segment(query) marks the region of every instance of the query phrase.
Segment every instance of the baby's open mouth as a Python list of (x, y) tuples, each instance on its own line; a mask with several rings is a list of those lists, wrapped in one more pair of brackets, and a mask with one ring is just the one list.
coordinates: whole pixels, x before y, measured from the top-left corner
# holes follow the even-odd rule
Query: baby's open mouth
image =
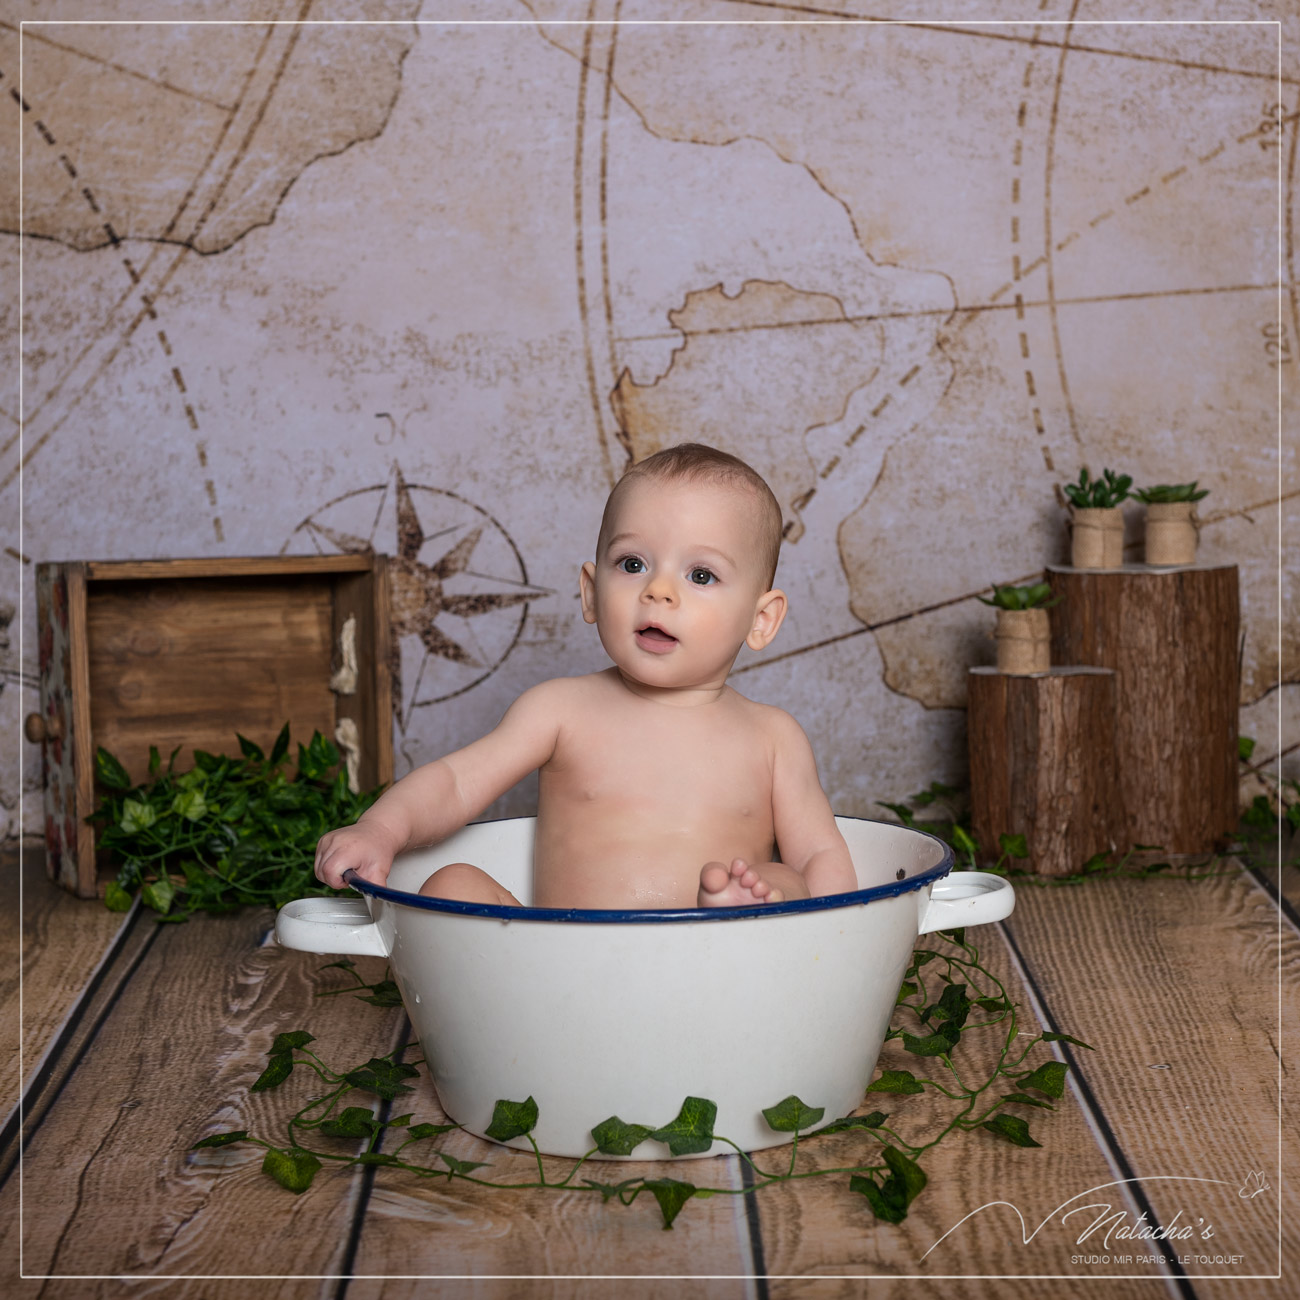
[(657, 628), (651, 623), (642, 628), (637, 628), (637, 641), (648, 650), (666, 650), (677, 644), (677, 638), (666, 632), (661, 628)]

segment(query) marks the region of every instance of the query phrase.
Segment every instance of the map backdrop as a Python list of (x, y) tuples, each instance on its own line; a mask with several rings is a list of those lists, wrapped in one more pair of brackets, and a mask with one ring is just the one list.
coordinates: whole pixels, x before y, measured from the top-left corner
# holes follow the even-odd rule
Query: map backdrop
[[(993, 582), (1025, 581), (1068, 554), (1059, 486), (1084, 466), (1129, 471), (1138, 483), (1200, 480), (1203, 560), (1239, 564), (1243, 589), (1242, 726), (1266, 761), (1300, 740), (1297, 568), (1295, 205), (1300, 13), (1271, 0), (988, 0), (975, 24), (954, 0), (897, 0), (885, 24), (864, 0), (811, 9), (739, 0), (558, 0), (451, 4), (413, 0), (183, 0), (156, 24), (157, 7), (70, 0), (0, 2), (0, 217), (6, 366), (0, 376), (0, 712), (0, 836), (29, 833), (40, 828), (40, 750), (18, 739), (37, 698), (32, 566), (42, 560), (329, 552), (371, 546), (394, 557), (394, 624), (402, 653), (393, 727), (398, 773), (479, 736), (529, 684), (605, 665), (594, 631), (579, 618), (576, 581), (611, 483), (627, 460), (690, 437), (739, 453), (772, 482), (789, 531), (779, 574), (793, 611), (770, 650), (738, 661), (736, 688), (790, 710), (809, 732), (836, 811), (859, 814), (965, 771), (965, 671), (992, 660), (991, 612), (974, 598)], [(434, 600), (428, 574), (458, 545), (459, 569)], [(528, 784), (502, 799), (497, 814), (531, 811)], [(1129, 557), (1140, 558), (1140, 510), (1130, 510)], [(1293, 550), (1279, 573), (1279, 522)]]

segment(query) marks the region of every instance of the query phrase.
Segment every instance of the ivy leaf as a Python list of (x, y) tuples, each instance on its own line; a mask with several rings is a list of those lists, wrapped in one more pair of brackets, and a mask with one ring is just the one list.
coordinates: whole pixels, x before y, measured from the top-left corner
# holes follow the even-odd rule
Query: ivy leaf
[(412, 1088), (403, 1083), (403, 1079), (418, 1077), (418, 1070), (410, 1066), (381, 1058), (372, 1058), (365, 1065), (351, 1071), (344, 1075), (345, 1080), (355, 1088), (371, 1092), (386, 1100), (393, 1100), (398, 1094), (413, 1092)]
[(308, 1189), (316, 1173), (321, 1167), (321, 1161), (309, 1152), (301, 1149), (284, 1150), (272, 1149), (267, 1151), (262, 1167), (262, 1171), (288, 1190), (300, 1194)]
[(387, 1127), (403, 1127), (407, 1126), (413, 1117), (413, 1112), (389, 1118), (387, 1122)]
[(1068, 1067), (1065, 1063), (1053, 1060), (1046, 1062), (1033, 1071), (1021, 1077), (1017, 1081), (1022, 1088), (1032, 1088), (1050, 1097), (1058, 1099), (1063, 1096), (1065, 1080)]
[(909, 1070), (885, 1070), (878, 1079), (869, 1084), (865, 1092), (880, 1092), (904, 1095), (918, 1094), (924, 1091), (923, 1086)]
[(248, 1130), (237, 1130), (209, 1135), (192, 1145), (191, 1150), (203, 1148), (220, 1148), (248, 1138)]
[(454, 1124), (437, 1124), (426, 1122), (410, 1126), (407, 1137), (411, 1141), (416, 1141), (440, 1135), (459, 1127)]
[(1026, 859), (1030, 857), (1026, 836), (1022, 834), (1013, 835), (1004, 833), (999, 835), (999, 847), (1002, 853), (1016, 859)]
[(201, 772), (207, 774), (217, 773), (225, 761), (223, 757), (197, 748), (193, 751), (196, 769)]
[(134, 902), (132, 894), (115, 881), (108, 883), (105, 889), (104, 903), (107, 909), (118, 912), (124, 912), (129, 911)]
[(399, 1158), (390, 1153), (374, 1152), (364, 1152), (355, 1158), (357, 1163), (370, 1166), (393, 1165), (400, 1163)]
[(530, 1133), (538, 1120), (538, 1108), (534, 1098), (530, 1095), (523, 1103), (497, 1099), (495, 1103), (492, 1121), (484, 1131), (487, 1137), (503, 1142)]
[(1066, 1042), (1090, 1050), (1097, 1050), (1090, 1045), (1078, 1039), (1067, 1034), (1056, 1032), (1046, 1032), (1041, 1035), (1041, 1041), (1048, 1042)]
[(401, 1006), (402, 1002), (401, 994), (395, 981), (387, 979), (370, 986), (371, 992), (367, 995), (357, 994), (360, 999), (372, 1005), (382, 1007)]
[(98, 747), (95, 756), (95, 775), (98, 782), (109, 789), (122, 791), (132, 788), (132, 783), (126, 769), (111, 753), (102, 747)]
[(882, 1221), (897, 1225), (906, 1217), (906, 1207), (898, 1205), (891, 1199), (886, 1199), (879, 1185), (868, 1175), (852, 1175), (849, 1182), (850, 1190), (863, 1195), (867, 1200), (875, 1216)]
[(980, 1126), (1017, 1146), (1024, 1147), (1040, 1147), (1041, 1145), (1030, 1137), (1028, 1127), (1024, 1120), (1011, 1115), (997, 1115), (991, 1119), (983, 1122)]
[(895, 1002), (896, 1006), (904, 1003), (907, 998), (915, 994), (919, 991), (919, 987), (917, 983), (911, 981), (905, 980), (901, 986)]
[(363, 1107), (346, 1107), (336, 1119), (328, 1120), (321, 1123), (319, 1131), (327, 1137), (350, 1138), (370, 1138), (379, 1126), (370, 1110)]
[(657, 1141), (665, 1142), (674, 1156), (704, 1152), (711, 1147), (713, 1139), (713, 1126), (717, 1110), (716, 1104), (706, 1099), (688, 1096), (684, 1101), (679, 1114), (669, 1124), (655, 1131), (650, 1135)]
[(274, 767), (282, 761), (288, 752), (290, 737), (289, 725), (286, 721), (273, 745), (269, 760), (270, 767)]
[(979, 851), (978, 842), (960, 825), (954, 824), (952, 828), (952, 835), (955, 849), (964, 854), (977, 855)]
[(1254, 738), (1246, 736), (1238, 736), (1237, 741), (1237, 749), (1239, 759), (1244, 762), (1249, 761), (1255, 749), (1256, 743)]
[(157, 821), (157, 810), (149, 803), (128, 798), (124, 800), (122, 813), (119, 823), (120, 828), (128, 834), (133, 835), (152, 826)]
[(905, 805), (881, 801), (877, 801), (877, 806), (883, 807), (895, 814), (904, 826), (915, 827), (915, 817), (911, 809)]
[[(663, 1226), (664, 1230), (670, 1230), (674, 1220), (686, 1202), (697, 1194), (697, 1188), (692, 1184), (666, 1177), (644, 1181), (643, 1187), (651, 1192), (658, 1203), (664, 1221)], [(702, 1147), (697, 1149), (702, 1150), (708, 1148)]]
[(592, 1128), (591, 1134), (600, 1152), (606, 1155), (625, 1156), (630, 1154), (635, 1147), (652, 1135), (653, 1129), (648, 1126), (625, 1123), (616, 1116), (612, 1116)]
[(462, 1161), (441, 1151), (436, 1153), (438, 1157), (448, 1169), (450, 1174), (464, 1176), (472, 1173), (475, 1169), (487, 1166), (487, 1162)]
[(974, 1005), (982, 1010), (990, 1012), (997, 1012), (1012, 1009), (1012, 1005), (1006, 998), (981, 997), (974, 1000)]
[(175, 895), (175, 888), (172, 882), (166, 875), (146, 885), (141, 889), (141, 896), (144, 903), (155, 911), (165, 914), (169, 911)]
[(265, 757), (264, 753), (260, 746), (245, 737), (241, 733), (235, 732), (242, 753), (244, 757), (257, 762), (263, 761)]
[(287, 1079), (293, 1070), (294, 1062), (291, 1054), (287, 1051), (272, 1054), (268, 1063), (259, 1077), (250, 1087), (250, 1091), (261, 1091), (277, 1087)]
[(599, 1191), (602, 1197), (602, 1204), (607, 1204), (610, 1199), (619, 1196), (632, 1186), (641, 1182), (640, 1178), (634, 1177), (615, 1184), (604, 1183), (590, 1179), (584, 1179), (583, 1182), (586, 1187)]
[(1049, 1110), (1055, 1110), (1051, 1103), (1040, 1098), (1035, 1098), (1023, 1093), (1012, 1093), (1004, 1095), (1003, 1102), (1026, 1105)]
[(285, 1032), (278, 1034), (269, 1050), (267, 1055), (276, 1055), (304, 1047), (309, 1043), (315, 1040), (314, 1036), (303, 1030)]
[(928, 1020), (936, 1019), (944, 1023), (943, 1033), (948, 1029), (960, 1029), (966, 1022), (971, 1005), (965, 984), (948, 984), (938, 1001), (927, 1008), (923, 1015), (923, 1019)]
[(817, 1136), (839, 1132), (866, 1129), (871, 1130), (879, 1127), (888, 1117), (886, 1113), (878, 1111), (873, 1111), (864, 1116), (849, 1116), (837, 1120), (817, 1131)]
[(150, 776), (154, 776), (159, 770), (161, 763), (160, 755), (157, 747), (151, 744), (149, 747), (148, 772)]
[(940, 1031), (922, 1038), (903, 1031), (901, 1036), (904, 1048), (913, 1054), (924, 1057), (938, 1056), (952, 1052), (956, 1039)]
[(815, 1126), (822, 1118), (825, 1112), (823, 1108), (813, 1108), (806, 1106), (796, 1095), (791, 1095), (773, 1107), (763, 1109), (762, 1113), (768, 1125), (775, 1132), (796, 1132)]
[(177, 793), (171, 805), (173, 811), (190, 821), (199, 821), (208, 813), (208, 806), (202, 790), (195, 788)]
[(925, 1187), (927, 1180), (925, 1173), (917, 1163), (896, 1148), (886, 1147), (882, 1154), (891, 1173), (879, 1185), (872, 1178), (856, 1175), (850, 1181), (850, 1189), (864, 1194), (877, 1218), (896, 1225), (905, 1218), (910, 1204)]

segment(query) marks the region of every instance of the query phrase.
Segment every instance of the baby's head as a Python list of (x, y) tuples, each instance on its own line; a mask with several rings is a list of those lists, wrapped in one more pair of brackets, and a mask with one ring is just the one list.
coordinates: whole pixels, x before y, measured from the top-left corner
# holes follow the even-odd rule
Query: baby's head
[(783, 523), (781, 507), (763, 477), (740, 458), (704, 444), (689, 442), (662, 449), (625, 470), (608, 497), (601, 522), (597, 547), (597, 555), (603, 555), (610, 538), (620, 499), (639, 481), (711, 483), (746, 499), (753, 526), (753, 544), (748, 557), (762, 576), (762, 591), (771, 588), (775, 578), (782, 538)]
[(601, 525), (596, 560), (582, 566), (581, 589), (584, 619), (596, 624), (602, 644), (625, 677), (655, 688), (721, 688), (743, 644), (760, 651), (773, 639), (787, 611), (785, 594), (772, 588), (781, 539), (782, 516), (778, 503), (760, 475), (738, 458), (699, 444), (690, 443), (666, 449), (629, 468), (609, 496)]

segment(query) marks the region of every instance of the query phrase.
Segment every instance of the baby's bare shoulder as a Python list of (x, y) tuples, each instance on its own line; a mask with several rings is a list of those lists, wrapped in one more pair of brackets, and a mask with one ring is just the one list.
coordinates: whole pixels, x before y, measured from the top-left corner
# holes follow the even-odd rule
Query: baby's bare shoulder
[(750, 725), (767, 737), (776, 749), (780, 750), (795, 746), (807, 746), (808, 742), (801, 726), (789, 713), (779, 707), (750, 700), (733, 690), (732, 695), (735, 706), (742, 714)]

